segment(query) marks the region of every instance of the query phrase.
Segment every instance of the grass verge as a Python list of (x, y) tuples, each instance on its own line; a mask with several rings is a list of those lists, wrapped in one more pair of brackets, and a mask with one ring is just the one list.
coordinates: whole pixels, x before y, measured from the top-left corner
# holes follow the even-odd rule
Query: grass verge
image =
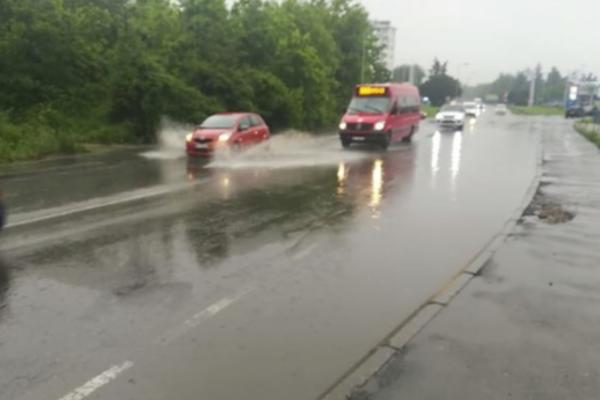
[(426, 113), (428, 118), (433, 118), (438, 113), (439, 109), (439, 107), (430, 106), (424, 105), (422, 105), (421, 109)]
[(564, 115), (564, 110), (562, 107), (542, 106), (534, 106), (530, 107), (520, 106), (509, 106), (510, 111), (514, 114), (518, 115), (539, 116), (545, 116)]
[(589, 120), (581, 120), (576, 122), (574, 126), (576, 131), (581, 134), (593, 143), (600, 148), (600, 126), (596, 124)]
[(84, 144), (90, 143), (105, 144), (112, 144), (133, 143), (133, 138), (128, 127), (119, 125), (107, 126), (105, 122), (100, 120), (70, 118), (52, 110), (41, 110), (40, 112), (18, 120), (11, 118), (5, 113), (0, 112), (0, 164), (20, 161), (41, 159), (53, 155), (60, 155), (80, 153), (89, 151)]

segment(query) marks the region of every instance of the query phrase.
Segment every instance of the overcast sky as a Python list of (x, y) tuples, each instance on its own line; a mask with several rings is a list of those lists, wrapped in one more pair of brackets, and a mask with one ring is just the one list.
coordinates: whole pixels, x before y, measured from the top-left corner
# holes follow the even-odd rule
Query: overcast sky
[(596, 0), (360, 0), (374, 19), (390, 20), (397, 29), (395, 64), (416, 62), (429, 69), (434, 57), (449, 61), (449, 73), (458, 76), (468, 84), (492, 81), (500, 72), (512, 72), (541, 63), (545, 74), (555, 64), (563, 74), (580, 69), (598, 74), (600, 70), (600, 36), (597, 25), (600, 20), (600, 1)]

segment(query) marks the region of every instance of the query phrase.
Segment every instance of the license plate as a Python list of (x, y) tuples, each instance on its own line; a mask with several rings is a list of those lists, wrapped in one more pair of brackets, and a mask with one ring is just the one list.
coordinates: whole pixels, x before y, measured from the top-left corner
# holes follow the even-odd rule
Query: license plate
[(196, 150), (197, 149), (208, 149), (208, 144), (198, 143), (195, 145)]
[(353, 141), (364, 141), (365, 139), (365, 137), (360, 137), (356, 136), (358, 137), (353, 137)]

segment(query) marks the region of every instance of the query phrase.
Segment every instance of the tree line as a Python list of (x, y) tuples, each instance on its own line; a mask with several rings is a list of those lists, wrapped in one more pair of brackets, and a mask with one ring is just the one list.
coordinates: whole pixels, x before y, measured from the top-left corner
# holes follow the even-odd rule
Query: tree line
[(419, 64), (404, 64), (397, 67), (392, 71), (392, 80), (398, 82), (406, 82), (410, 81), (419, 87), (421, 95), (428, 98), (433, 106), (438, 107), (446, 103), (448, 100), (460, 97), (463, 91), (461, 84), (457, 79), (449, 75), (447, 71), (448, 65), (447, 61), (441, 62), (439, 59), (435, 58), (428, 73)]
[[(530, 93), (530, 85), (532, 80), (535, 80), (535, 89), (534, 104), (545, 105), (554, 105), (559, 106), (563, 104), (567, 82), (569, 81), (569, 76), (561, 74), (557, 67), (553, 67), (545, 74), (542, 66), (539, 63), (532, 71), (524, 70), (512, 74), (508, 73), (502, 73), (492, 82), (469, 88), (468, 92), (477, 97), (487, 97), (495, 100), (517, 105), (524, 106), (528, 104)], [(596, 80), (593, 75), (578, 77), (578, 80)]]
[(1, 0), (0, 8), (0, 161), (40, 156), (52, 152), (73, 150), (81, 142), (152, 142), (162, 115), (182, 122), (197, 123), (211, 113), (230, 110), (250, 110), (262, 114), (272, 127), (318, 128), (335, 122), (364, 71), (366, 81), (385, 78), (388, 72), (379, 62), (379, 49), (365, 10), (356, 0), (238, 0), (232, 3), (220, 0)]

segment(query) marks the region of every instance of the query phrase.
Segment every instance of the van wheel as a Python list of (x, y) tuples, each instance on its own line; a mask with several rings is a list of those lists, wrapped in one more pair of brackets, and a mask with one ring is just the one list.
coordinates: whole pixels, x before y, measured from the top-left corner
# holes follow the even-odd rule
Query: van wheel
[(413, 127), (412, 127), (411, 128), (410, 134), (402, 139), (402, 140), (404, 143), (408, 143), (412, 141), (412, 138), (415, 132), (415, 128)]
[(383, 150), (387, 150), (391, 142), (391, 133), (387, 133), (384, 137), (380, 144), (380, 145)]

